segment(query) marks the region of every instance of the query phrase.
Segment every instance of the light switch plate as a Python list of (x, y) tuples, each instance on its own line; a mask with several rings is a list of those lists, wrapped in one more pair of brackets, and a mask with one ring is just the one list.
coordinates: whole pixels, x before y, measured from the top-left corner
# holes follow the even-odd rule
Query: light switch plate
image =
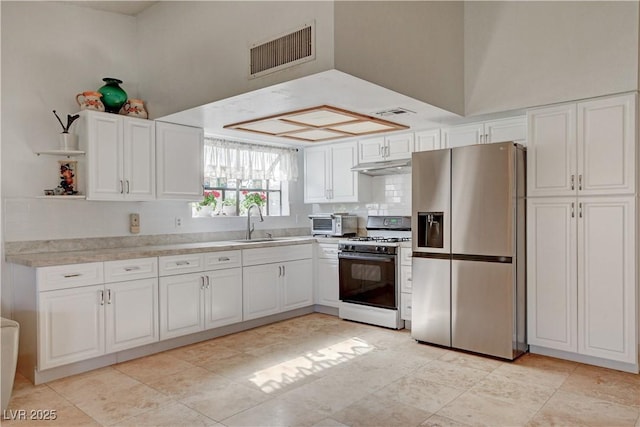
[(140, 231), (140, 217), (138, 213), (131, 213), (130, 216), (130, 232), (133, 234), (138, 234)]

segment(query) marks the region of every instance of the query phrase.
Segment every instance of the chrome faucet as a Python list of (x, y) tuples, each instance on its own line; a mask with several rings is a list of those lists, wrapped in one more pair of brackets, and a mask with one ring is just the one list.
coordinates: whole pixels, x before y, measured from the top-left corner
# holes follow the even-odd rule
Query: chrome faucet
[(251, 211), (254, 207), (258, 209), (259, 215), (259, 221), (262, 222), (264, 221), (262, 213), (260, 208), (257, 204), (253, 204), (248, 207), (247, 212), (247, 225), (246, 240), (251, 240), (251, 237), (253, 230), (254, 232), (255, 224), (251, 224)]

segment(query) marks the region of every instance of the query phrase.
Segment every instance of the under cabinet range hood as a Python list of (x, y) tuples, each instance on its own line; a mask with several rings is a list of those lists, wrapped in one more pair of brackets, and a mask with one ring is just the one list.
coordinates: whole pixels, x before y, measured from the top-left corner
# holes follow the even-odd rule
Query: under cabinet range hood
[(403, 159), (399, 160), (394, 160), (377, 162), (361, 163), (351, 168), (351, 171), (358, 172), (371, 176), (390, 175), (396, 174), (411, 173), (411, 159)]

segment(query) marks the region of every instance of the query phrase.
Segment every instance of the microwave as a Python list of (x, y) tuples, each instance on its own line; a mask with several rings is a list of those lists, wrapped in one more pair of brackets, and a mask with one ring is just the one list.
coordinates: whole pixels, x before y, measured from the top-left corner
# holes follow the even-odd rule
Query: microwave
[(357, 215), (333, 213), (334, 214), (319, 214), (309, 215), (311, 223), (311, 235), (338, 236), (353, 236), (357, 234)]

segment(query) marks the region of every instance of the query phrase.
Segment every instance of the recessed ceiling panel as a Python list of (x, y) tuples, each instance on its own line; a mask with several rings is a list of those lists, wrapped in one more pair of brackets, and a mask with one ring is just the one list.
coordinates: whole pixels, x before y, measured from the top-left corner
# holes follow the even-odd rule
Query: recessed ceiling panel
[(237, 127), (238, 129), (242, 129), (257, 132), (266, 133), (274, 135), (307, 129), (307, 127), (285, 122), (280, 120), (275, 119), (273, 120), (268, 120), (249, 123), (244, 124)]
[(324, 127), (330, 125), (334, 125), (357, 120), (358, 118), (351, 115), (325, 109), (320, 109), (298, 114), (291, 114), (282, 118), (290, 121), (312, 126), (317, 127)]
[(393, 126), (373, 121), (363, 121), (354, 123), (335, 126), (331, 126), (331, 129), (354, 134), (363, 134), (397, 130), (398, 128)]
[(309, 130), (281, 135), (285, 137), (303, 140), (314, 141), (333, 139), (348, 136), (346, 134), (323, 129), (311, 129)]

